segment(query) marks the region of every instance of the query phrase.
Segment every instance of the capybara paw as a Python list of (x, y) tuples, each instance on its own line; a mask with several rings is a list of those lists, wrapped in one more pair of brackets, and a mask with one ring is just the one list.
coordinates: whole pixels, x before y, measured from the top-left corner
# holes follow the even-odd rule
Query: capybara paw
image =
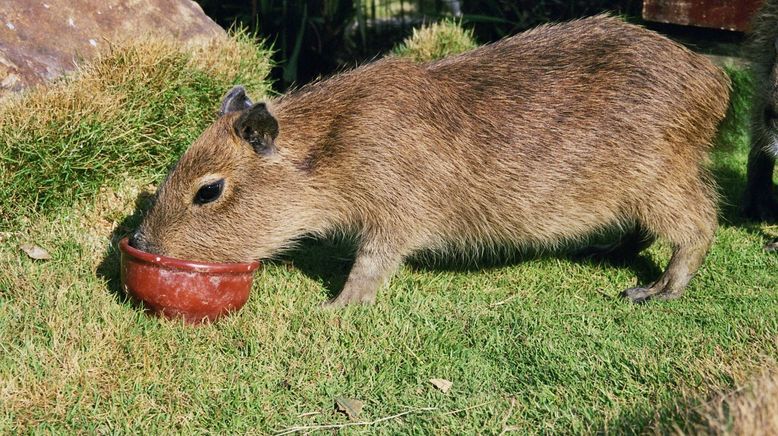
[(329, 309), (337, 309), (342, 308), (348, 305), (357, 304), (370, 305), (375, 302), (375, 296), (366, 294), (350, 294), (352, 293), (344, 294), (343, 291), (340, 295), (322, 304), (323, 307)]
[(345, 306), (345, 303), (338, 301), (336, 297), (326, 301), (320, 304), (323, 309), (337, 309), (341, 308)]
[(656, 294), (656, 290), (650, 287), (634, 287), (625, 290), (620, 294), (623, 298), (627, 299), (634, 303), (638, 304), (647, 302), (650, 299)]

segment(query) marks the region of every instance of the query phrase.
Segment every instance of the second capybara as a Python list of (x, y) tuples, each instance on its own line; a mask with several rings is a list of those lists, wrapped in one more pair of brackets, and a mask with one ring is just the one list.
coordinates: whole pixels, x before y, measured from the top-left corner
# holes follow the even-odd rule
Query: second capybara
[(756, 220), (778, 221), (778, 200), (774, 189), (773, 176), (776, 158), (778, 158), (778, 64), (777, 60), (778, 46), (778, 0), (766, 0), (753, 19), (747, 43), (747, 53), (754, 79), (755, 87), (752, 115), (752, 144), (748, 162), (747, 184), (744, 199), (744, 213), (748, 218)]
[(774, 221), (778, 220), (778, 201), (775, 196), (773, 181), (773, 172), (775, 168), (775, 160), (778, 155), (778, 63), (775, 58), (778, 51), (778, 0), (766, 0), (754, 17), (746, 46), (754, 81), (754, 97), (751, 121), (751, 151), (748, 157), (748, 173), (743, 205), (743, 210), (748, 219)]
[(631, 229), (618, 249), (641, 250), (656, 236), (671, 242), (673, 251), (668, 267), (656, 281), (622, 292), (634, 302), (679, 297), (704, 260), (717, 228), (716, 194), (704, 168), (708, 150), (728, 106), (729, 79), (707, 59), (653, 32), (608, 16), (598, 16), (560, 24), (546, 25), (444, 60), (422, 63), (389, 57), (311, 84), (269, 101), (252, 103), (240, 86), (229, 92), (222, 103), (221, 116), (187, 150), (159, 188), (155, 202), (132, 239), (132, 245), (147, 251), (187, 259), (210, 261), (244, 261), (272, 257), (305, 235), (346, 234), (357, 239), (356, 258), (342, 292), (328, 304), (368, 303), (408, 255), (429, 251), (456, 254), (514, 246), (553, 247), (610, 227)]

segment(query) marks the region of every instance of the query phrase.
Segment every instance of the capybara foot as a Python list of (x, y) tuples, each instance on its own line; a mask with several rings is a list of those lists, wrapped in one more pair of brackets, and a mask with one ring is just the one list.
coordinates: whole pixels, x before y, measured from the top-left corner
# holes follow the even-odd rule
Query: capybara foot
[(621, 294), (621, 296), (637, 304), (644, 303), (650, 300), (671, 300), (679, 298), (683, 293), (683, 291), (671, 291), (659, 289), (652, 287), (634, 287), (624, 290)]
[(338, 296), (329, 300), (321, 305), (325, 308), (330, 309), (335, 309), (342, 308), (348, 305), (354, 304), (371, 305), (375, 303), (376, 296), (376, 292), (350, 292), (344, 289)]
[(638, 304), (647, 302), (651, 298), (659, 292), (659, 291), (651, 287), (634, 287), (625, 290), (620, 294), (623, 298), (627, 299), (634, 303)]

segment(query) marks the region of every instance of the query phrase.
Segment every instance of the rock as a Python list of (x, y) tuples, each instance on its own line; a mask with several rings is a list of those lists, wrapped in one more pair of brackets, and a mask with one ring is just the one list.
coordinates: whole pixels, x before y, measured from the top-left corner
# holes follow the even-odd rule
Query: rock
[(206, 16), (198, 5), (190, 0), (3, 0), (0, 9), (0, 95), (53, 79), (76, 68), (76, 61), (90, 58), (111, 43), (144, 36), (158, 36), (188, 43), (200, 43), (216, 37), (224, 37), (225, 31)]

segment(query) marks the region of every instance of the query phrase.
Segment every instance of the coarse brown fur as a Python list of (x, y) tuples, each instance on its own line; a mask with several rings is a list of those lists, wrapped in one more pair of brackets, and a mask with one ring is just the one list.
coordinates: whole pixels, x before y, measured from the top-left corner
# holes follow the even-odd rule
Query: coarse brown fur
[[(729, 83), (726, 75), (705, 59), (655, 33), (606, 15), (555, 25), (547, 25), (450, 58), (423, 64), (389, 57), (304, 87), (267, 103), (270, 113), (261, 105), (245, 110), (243, 101), (230, 111), (235, 91), (225, 100), (226, 113), (191, 146), (160, 188), (156, 202), (134, 239), (141, 248), (176, 257), (213, 261), (243, 261), (272, 256), (303, 235), (341, 233), (358, 237), (356, 260), (344, 288), (332, 305), (374, 301), (377, 290), (409, 254), (430, 250), (452, 253), (518, 245), (555, 246), (610, 226), (633, 227), (671, 242), (675, 251), (666, 272), (654, 284), (624, 291), (633, 301), (679, 296), (704, 259), (717, 225), (716, 197), (702, 164), (728, 103)], [(226, 180), (222, 196), (209, 204), (192, 204), (199, 187), (218, 179)], [(274, 118), (277, 122), (277, 137), (265, 128)], [(633, 249), (638, 250), (650, 242), (642, 240)]]
[(773, 175), (776, 157), (778, 157), (778, 64), (775, 59), (778, 48), (778, 0), (766, 0), (762, 7), (755, 16), (752, 24), (746, 51), (751, 64), (751, 68), (755, 82), (755, 91), (752, 115), (752, 147), (749, 155), (747, 185), (744, 201), (744, 212), (748, 218), (759, 220), (778, 220), (778, 202), (774, 192)]

